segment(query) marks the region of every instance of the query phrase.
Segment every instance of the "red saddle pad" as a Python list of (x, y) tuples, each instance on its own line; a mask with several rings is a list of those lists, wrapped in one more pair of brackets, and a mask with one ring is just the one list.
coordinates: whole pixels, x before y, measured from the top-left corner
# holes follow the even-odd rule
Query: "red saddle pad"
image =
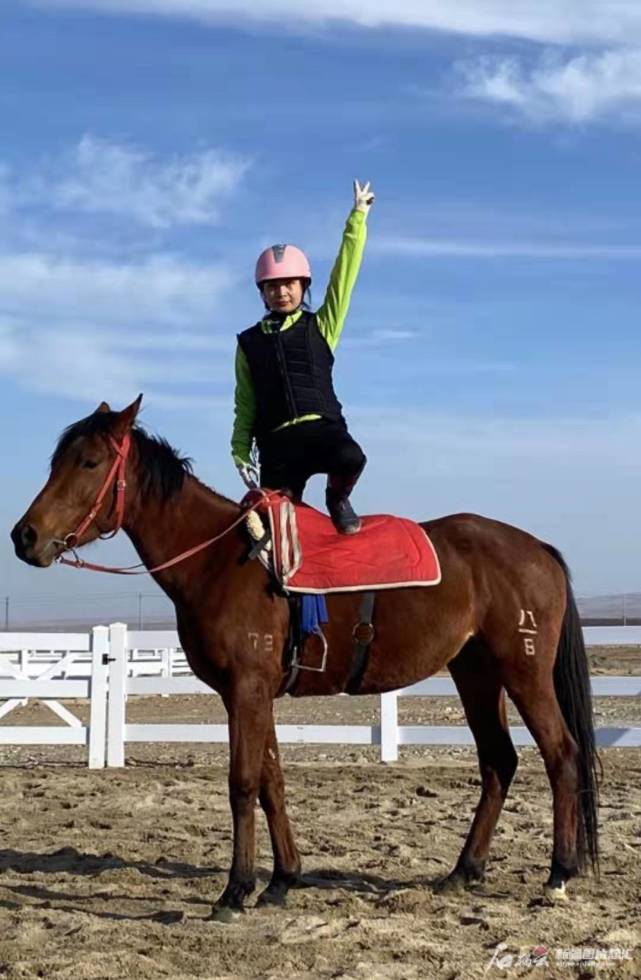
[(272, 535), (274, 571), (279, 580), (290, 592), (321, 593), (435, 585), (441, 581), (441, 570), (436, 552), (425, 531), (418, 524), (407, 519), (386, 515), (364, 516), (361, 530), (356, 535), (342, 535), (337, 532), (328, 516), (305, 504), (293, 504), (287, 497), (278, 497), (269, 502), (268, 507)]

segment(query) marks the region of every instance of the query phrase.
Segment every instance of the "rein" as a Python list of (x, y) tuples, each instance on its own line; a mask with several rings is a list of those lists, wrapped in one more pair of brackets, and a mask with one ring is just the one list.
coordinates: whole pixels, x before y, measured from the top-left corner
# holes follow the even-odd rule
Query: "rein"
[(55, 559), (56, 563), (87, 570), (123, 575), (139, 575), (152, 574), (173, 566), (203, 550), (221, 539), (246, 519), (247, 515), (272, 497), (278, 495), (276, 491), (267, 491), (257, 488), (258, 499), (252, 504), (244, 508), (239, 517), (220, 533), (209, 539), (150, 569), (145, 568), (142, 562), (131, 566), (113, 567), (88, 562), (79, 557), (74, 547), (82, 535), (93, 522), (107, 493), (115, 481), (116, 491), (114, 506), (116, 519), (114, 528), (110, 532), (98, 535), (102, 539), (112, 539), (121, 528), (124, 516), (126, 482), (125, 475), (126, 464), (131, 444), (131, 435), (127, 433), (120, 444), (110, 435), (109, 442), (117, 455), (92, 508), (75, 531), (68, 534), (62, 540), (57, 542), (74, 555), (73, 560), (64, 557), (62, 553)]

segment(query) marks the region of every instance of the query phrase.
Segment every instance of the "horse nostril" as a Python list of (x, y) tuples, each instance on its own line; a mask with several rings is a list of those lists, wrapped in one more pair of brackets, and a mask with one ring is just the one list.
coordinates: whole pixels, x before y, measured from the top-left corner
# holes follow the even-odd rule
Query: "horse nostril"
[(23, 526), (21, 533), (21, 538), (22, 542), (25, 547), (33, 547), (37, 540), (37, 532), (33, 526), (29, 524)]
[(12, 540), (16, 548), (22, 550), (32, 548), (35, 544), (37, 540), (37, 531), (31, 524), (17, 524), (13, 529), (11, 533)]

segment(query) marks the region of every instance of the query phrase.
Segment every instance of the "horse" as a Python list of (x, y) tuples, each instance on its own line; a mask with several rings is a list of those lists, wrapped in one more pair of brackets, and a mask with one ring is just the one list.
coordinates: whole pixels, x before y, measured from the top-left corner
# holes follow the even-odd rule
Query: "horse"
[[(566, 883), (586, 867), (598, 874), (598, 777), (588, 665), (568, 569), (559, 551), (519, 528), (463, 512), (422, 523), (440, 557), (442, 579), (436, 586), (379, 591), (376, 597), (375, 632), (356, 692), (351, 683), (355, 624), (359, 624), (360, 595), (351, 592), (327, 595), (329, 622), (325, 628), (329, 652), (324, 672), (301, 671), (293, 693), (296, 698), (350, 692), (375, 695), (413, 684), (448, 666), (476, 743), (482, 790), (470, 829), (454, 868), (439, 884), (445, 890), (464, 889), (483, 878), (493, 833), (518, 763), (507, 722), (506, 693), (518, 709), (543, 758), (553, 797), (553, 842), (550, 871), (543, 890), (550, 901), (567, 898)], [(124, 410), (115, 412), (104, 401), (91, 415), (65, 428), (54, 450), (48, 480), (10, 534), (18, 557), (33, 566), (48, 567), (66, 552), (124, 529), (145, 566), (174, 604), (180, 641), (194, 674), (221, 695), (229, 718), (229, 797), (233, 823), (233, 854), (227, 882), (211, 911), (214, 916), (241, 909), (255, 887), (255, 808), (258, 799), (267, 819), (273, 853), (273, 873), (257, 904), (284, 905), (289, 888), (302, 883), (300, 856), (289, 824), (272, 704), (283, 691), (291, 607), (261, 562), (250, 559), (250, 542), (240, 505), (209, 489), (193, 475), (191, 461), (136, 422), (142, 395)]]

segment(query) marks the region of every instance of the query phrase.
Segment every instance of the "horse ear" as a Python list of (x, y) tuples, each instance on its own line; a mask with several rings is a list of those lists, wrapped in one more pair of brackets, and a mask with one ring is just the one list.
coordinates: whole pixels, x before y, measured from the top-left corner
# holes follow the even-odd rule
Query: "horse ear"
[(124, 412), (131, 412), (132, 416), (132, 424), (135, 419), (140, 409), (141, 404), (143, 399), (143, 393), (140, 393), (135, 400)]
[(111, 409), (108, 403), (104, 401), (102, 401), (96, 410), (96, 413), (107, 413), (111, 411)]
[(140, 408), (143, 396), (142, 392), (128, 407), (118, 414), (115, 429), (116, 433), (121, 437), (133, 426)]

